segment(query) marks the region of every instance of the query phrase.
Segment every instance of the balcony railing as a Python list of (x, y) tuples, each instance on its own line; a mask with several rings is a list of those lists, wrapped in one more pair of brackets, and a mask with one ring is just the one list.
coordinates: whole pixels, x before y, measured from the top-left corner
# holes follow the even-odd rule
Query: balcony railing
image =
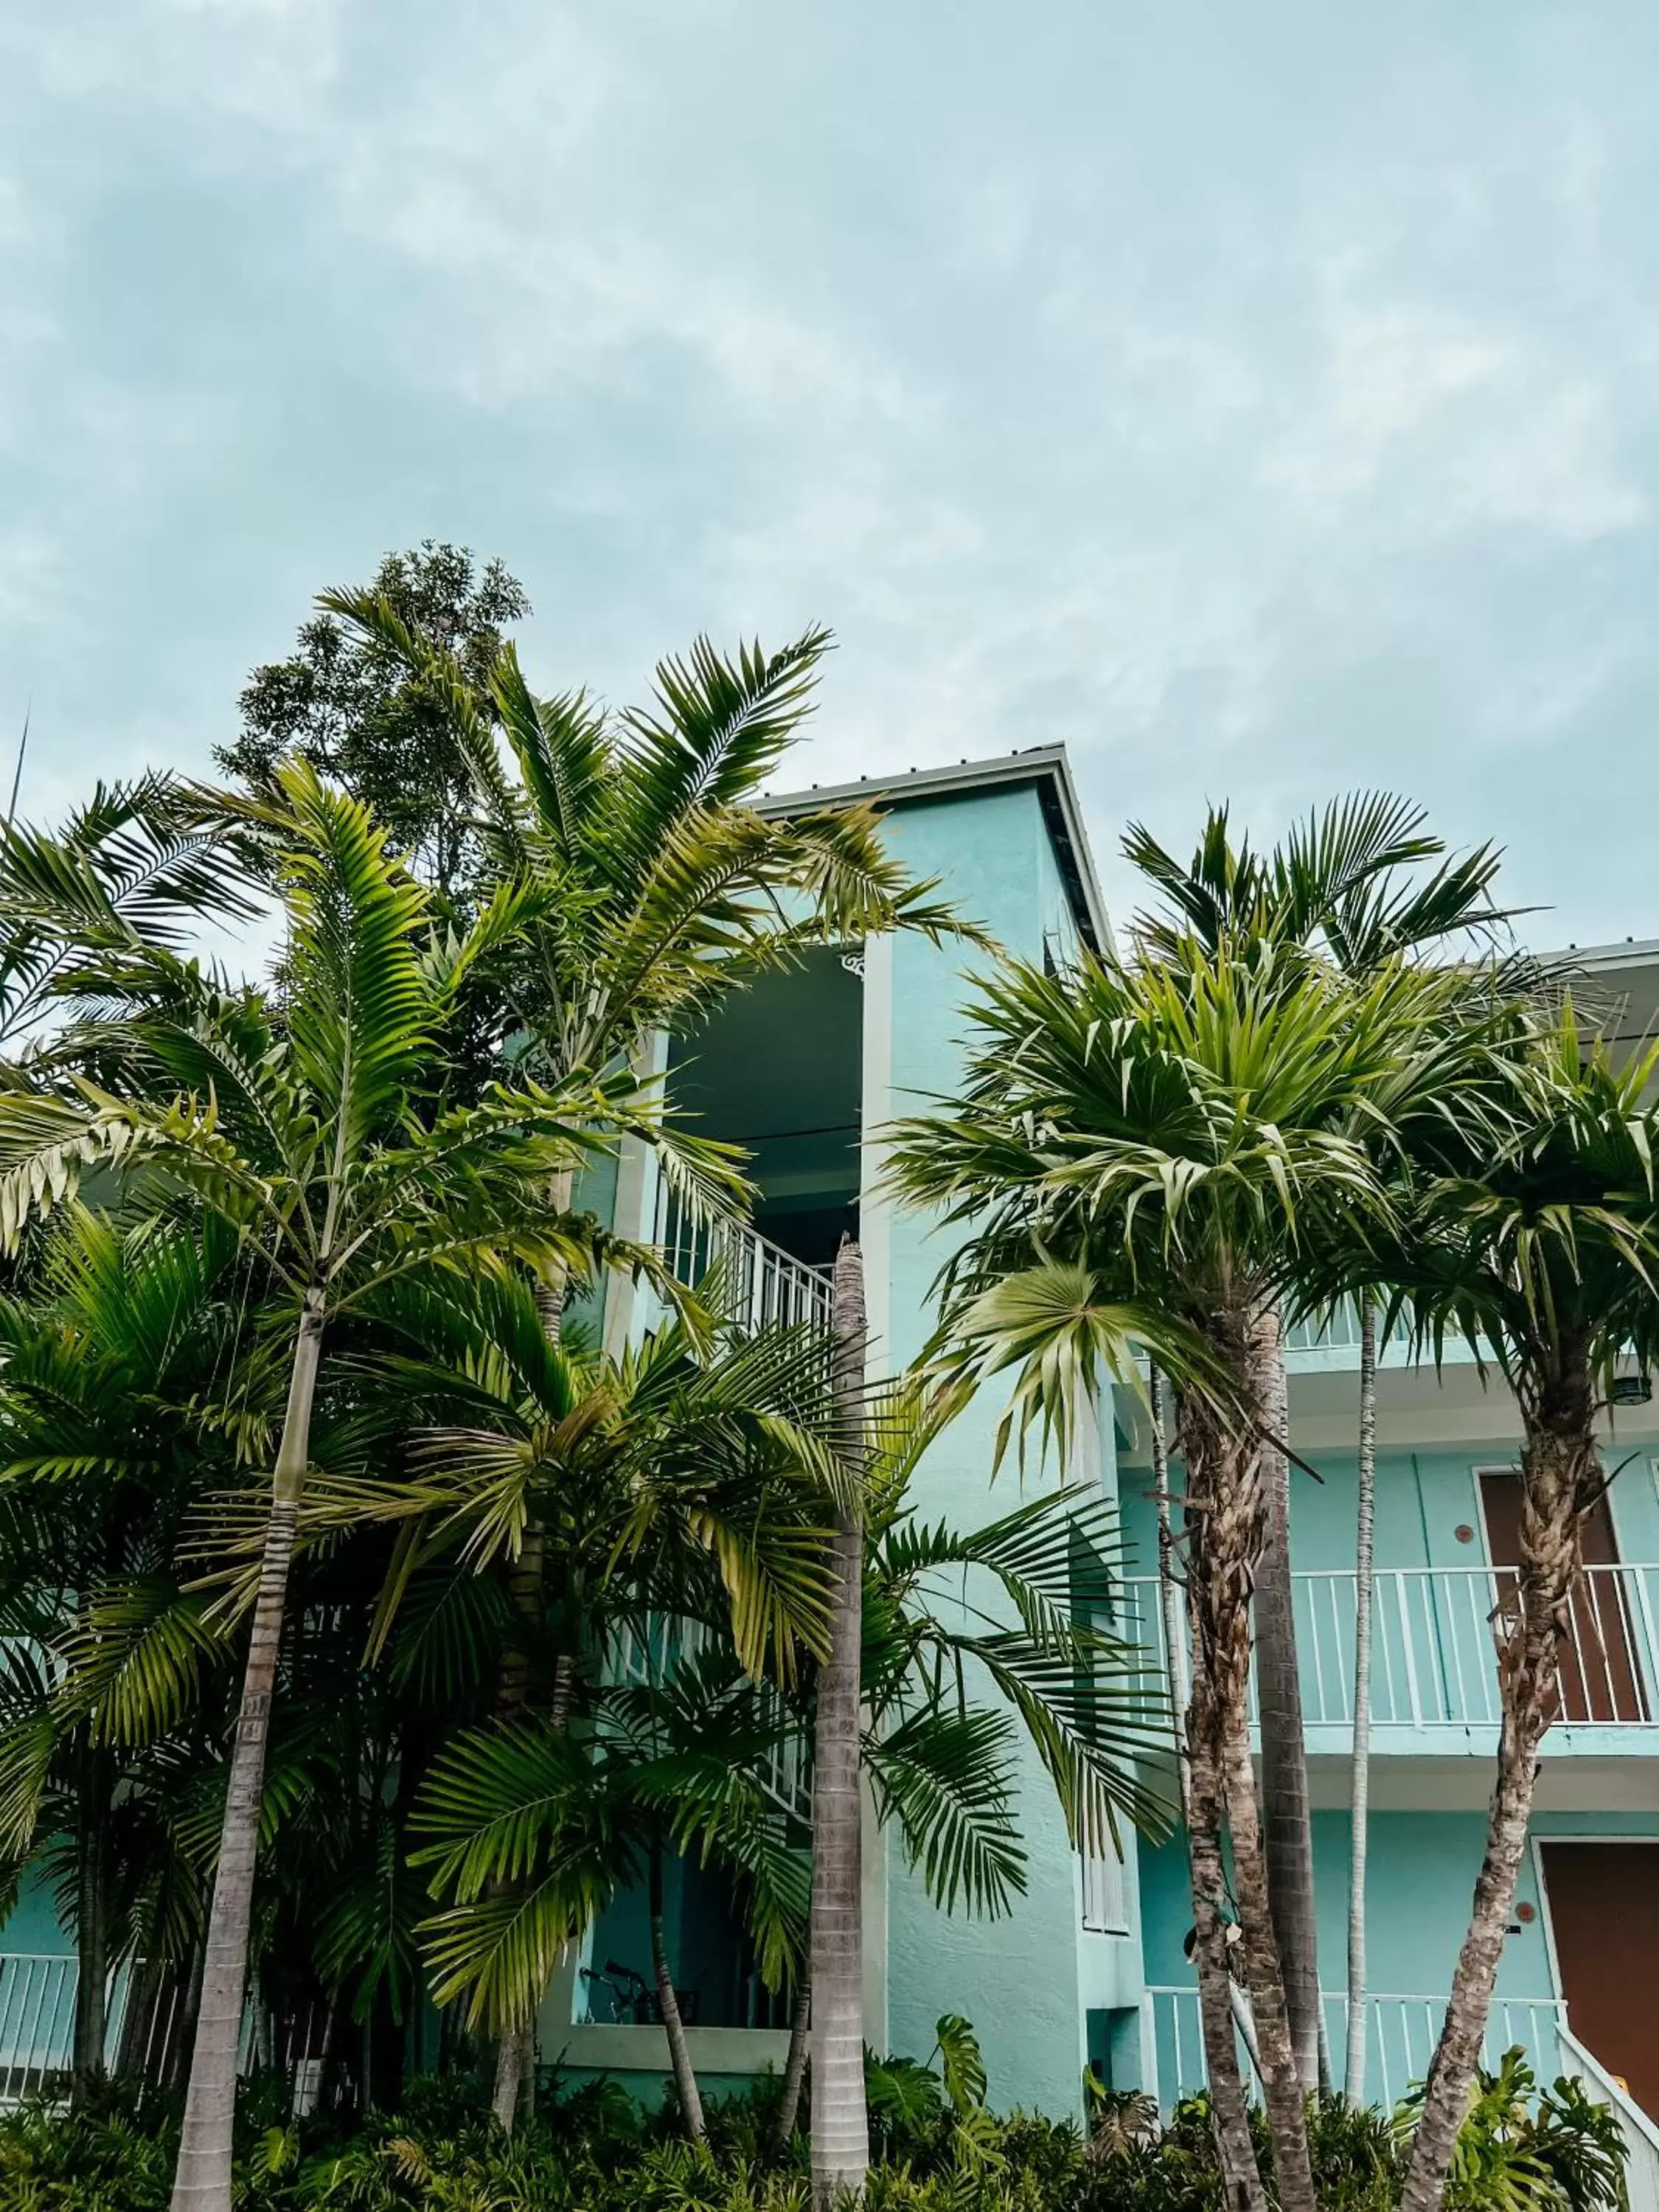
[[(698, 1622), (650, 1615), (648, 1646), (632, 1628), (623, 1628), (610, 1655), (615, 1680), (643, 1686), (655, 1677), (659, 1681), (684, 1658), (691, 1657), (707, 1644), (708, 1633)], [(802, 1733), (792, 1729), (781, 1735), (760, 1765), (755, 1778), (779, 1812), (808, 1827), (811, 1824), (812, 1775), (810, 1747)]]
[[(1356, 1300), (1344, 1298), (1336, 1302), (1322, 1317), (1298, 1322), (1286, 1329), (1284, 1340), (1285, 1352), (1321, 1350), (1358, 1352), (1361, 1338), (1361, 1311)], [(1379, 1352), (1384, 1343), (1404, 1344), (1410, 1340), (1411, 1330), (1409, 1319), (1402, 1313), (1384, 1339), (1379, 1331)]]
[[(1425, 2075), (1440, 2033), (1446, 1999), (1430, 1996), (1378, 1994), (1370, 1996), (1364, 2101), (1393, 2106)], [(1206, 2086), (1206, 2072), (1198, 1993), (1194, 1986), (1148, 1988), (1155, 2036), (1158, 2095), (1164, 2109)], [(1559, 1999), (1498, 2000), (1491, 2007), (1480, 2063), (1492, 2068), (1506, 2050), (1519, 2045), (1541, 2079), (1551, 2080), (1559, 2072), (1579, 2071), (1564, 2057), (1560, 2039), (1566, 2025), (1565, 2007)], [(1346, 2045), (1347, 2000), (1344, 1993), (1322, 1994), (1328, 2048), (1339, 2067)], [(1249, 2060), (1241, 2043), (1241, 2063), (1247, 2082), (1252, 2080)]]
[(828, 1271), (810, 1267), (744, 1224), (700, 1217), (659, 1176), (651, 1241), (659, 1247), (673, 1279), (691, 1288), (717, 1265), (723, 1274), (726, 1297), (738, 1328), (751, 1333), (769, 1326), (829, 1325), (831, 1290)]
[[(1493, 1620), (1513, 1585), (1504, 1571), (1472, 1567), (1380, 1569), (1374, 1574), (1370, 1719), (1373, 1728), (1422, 1730), (1495, 1727), (1500, 1719)], [(1623, 1564), (1586, 1567), (1572, 1602), (1572, 1632), (1559, 1645), (1557, 1719), (1575, 1727), (1650, 1725), (1659, 1719), (1658, 1566)], [(1351, 1571), (1295, 1572), (1291, 1578), (1305, 1724), (1351, 1727), (1353, 1717), (1353, 1650), (1358, 1577)], [(1156, 1577), (1139, 1577), (1124, 1585), (1127, 1631), (1165, 1662)], [(1172, 1677), (1183, 1700), (1190, 1687), (1190, 1653), (1182, 1644)]]

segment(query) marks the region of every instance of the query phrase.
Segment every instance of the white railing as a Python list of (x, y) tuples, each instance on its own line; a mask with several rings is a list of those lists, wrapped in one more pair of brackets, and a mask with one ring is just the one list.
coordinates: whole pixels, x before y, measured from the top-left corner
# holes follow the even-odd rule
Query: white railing
[(1659, 2127), (1632, 2097), (1623, 2083), (1563, 2024), (1559, 2031), (1560, 2073), (1581, 2077), (1590, 2094), (1613, 2111), (1619, 2121), (1629, 2157), (1625, 2174), (1627, 2212), (1659, 2212)]
[[(1286, 1352), (1318, 1350), (1358, 1351), (1361, 1339), (1361, 1310), (1357, 1300), (1340, 1298), (1322, 1316), (1293, 1323), (1285, 1331), (1284, 1346)], [(1408, 1317), (1402, 1312), (1384, 1339), (1379, 1332), (1379, 1352), (1385, 1343), (1403, 1344), (1410, 1342), (1411, 1325)]]
[[(70, 1954), (0, 1953), (0, 2106), (9, 2106), (27, 2099), (66, 2091), (73, 2062), (74, 2024), (79, 1977), (78, 1958)], [(123, 2039), (131, 1976), (124, 1965), (111, 1973), (106, 2000), (106, 2064), (113, 2066)]]
[(743, 1224), (699, 1217), (659, 1176), (651, 1241), (660, 1248), (667, 1267), (676, 1280), (693, 1288), (715, 1266), (721, 1269), (725, 1299), (738, 1328), (750, 1333), (769, 1326), (829, 1325), (830, 1305), (829, 1271), (811, 1267)]
[[(660, 1679), (684, 1658), (693, 1656), (709, 1639), (701, 1623), (654, 1614), (649, 1617), (648, 1645), (631, 1626), (623, 1629), (611, 1654), (611, 1665), (617, 1680), (641, 1685)], [(802, 1732), (792, 1729), (774, 1745), (756, 1775), (762, 1789), (780, 1811), (807, 1826), (811, 1826), (812, 1777), (810, 1748)]]
[[(1392, 2108), (1425, 2075), (1439, 2035), (1445, 2004), (1444, 1997), (1378, 1993), (1369, 1999), (1366, 2077), (1363, 2101)], [(1148, 1988), (1153, 2024), (1158, 2102), (1166, 2111), (1181, 2097), (1203, 2088), (1206, 2077), (1198, 1992), (1194, 1986)], [(1519, 2045), (1546, 2082), (1565, 2069), (1558, 2056), (1565, 2019), (1564, 2004), (1553, 1998), (1495, 2001), (1487, 2022), (1480, 2063), (1494, 2069), (1504, 2051)], [(1346, 1997), (1339, 1992), (1323, 1994), (1328, 2043), (1338, 2063), (1346, 2045)], [(1241, 2042), (1240, 2065), (1250, 2081), (1249, 2061)]]
[[(1505, 1571), (1472, 1567), (1378, 1569), (1374, 1577), (1370, 1718), (1373, 1728), (1425, 1729), (1496, 1726), (1500, 1717), (1493, 1618), (1513, 1587)], [(1562, 1641), (1558, 1662), (1558, 1721), (1571, 1726), (1644, 1725), (1659, 1719), (1659, 1566), (1623, 1564), (1586, 1567), (1572, 1602), (1573, 1634)], [(1297, 1571), (1291, 1577), (1306, 1725), (1352, 1725), (1353, 1716), (1353, 1645), (1358, 1577), (1352, 1571)], [(1125, 1632), (1165, 1661), (1156, 1577), (1134, 1577), (1124, 1585)], [(1190, 1689), (1190, 1654), (1183, 1643), (1173, 1677), (1183, 1699)]]

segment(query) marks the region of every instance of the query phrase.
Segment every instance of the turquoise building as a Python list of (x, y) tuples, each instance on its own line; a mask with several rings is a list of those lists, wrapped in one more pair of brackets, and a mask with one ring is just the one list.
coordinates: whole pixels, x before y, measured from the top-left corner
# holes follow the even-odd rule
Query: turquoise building
[[(1423, 2072), (1437, 2034), (1481, 1849), (1498, 1731), (1489, 1616), (1512, 1539), (1516, 1410), (1504, 1389), (1454, 1352), (1437, 1377), (1391, 1343), (1382, 1358), (1372, 1741), (1368, 2099), (1395, 2100)], [(1563, 1663), (1562, 1718), (1547, 1737), (1531, 1848), (1502, 1968), (1489, 2050), (1523, 2045), (1540, 2073), (1577, 2072), (1623, 2114), (1636, 2156), (1632, 2202), (1659, 2208), (1659, 1415), (1644, 1401), (1621, 1408), (1607, 1447), (1621, 1472), (1589, 1544), (1593, 1564)], [(763, 977), (694, 1036), (659, 1045), (676, 1102), (708, 1133), (745, 1146), (760, 1195), (752, 1230), (726, 1237), (756, 1319), (808, 1315), (827, 1306), (826, 1267), (844, 1231), (855, 1230), (865, 1255), (873, 1372), (897, 1371), (930, 1331), (929, 1288), (945, 1249), (927, 1219), (897, 1212), (880, 1192), (885, 1125), (951, 1087), (959, 1065), (964, 952), (903, 937), (817, 951), (795, 969)], [(927, 2056), (941, 2013), (966, 2014), (981, 2035), (995, 2105), (1076, 2113), (1085, 2064), (1113, 2086), (1152, 2090), (1164, 2105), (1202, 2081), (1196, 1990), (1182, 1948), (1190, 1918), (1182, 1841), (1128, 1843), (1124, 1860), (1078, 1856), (1034, 1761), (1021, 1780), (1028, 1887), (1007, 1918), (979, 1922), (936, 1911), (895, 1844), (869, 1822), (865, 1857), (866, 2037), (875, 2049)], [(853, 797), (881, 801), (895, 850), (1013, 951), (1036, 960), (1107, 942), (1109, 927), (1064, 751), (1048, 748), (775, 800), (778, 811)], [(1293, 1443), (1322, 1480), (1293, 1475), (1292, 1555), (1315, 1824), (1322, 1968), (1333, 2051), (1342, 2052), (1352, 1696), (1358, 1332), (1341, 1317), (1288, 1352)], [(754, 1974), (729, 1899), (706, 1873), (679, 1866), (668, 1887), (666, 1923), (696, 2066), (712, 2087), (782, 2064), (788, 2023)], [(662, 2029), (636, 2021), (630, 1977), (650, 1972), (640, 1902), (624, 1899), (559, 1972), (538, 2021), (543, 2063), (617, 2076), (653, 2096), (668, 2069)], [(1161, 1665), (1149, 1433), (1139, 1402), (1121, 1394), (1066, 1474), (1116, 1499), (1131, 1559), (1123, 1617)], [(921, 1506), (971, 1528), (1016, 1502), (1018, 1474), (990, 1475), (998, 1401), (989, 1394), (950, 1430), (923, 1470)], [(709, 1258), (708, 1235), (678, 1218), (642, 1152), (625, 1152), (607, 1195), (619, 1230), (655, 1237), (689, 1279)], [(0, 2062), (7, 2046), (9, 1990), (24, 2008), (73, 1971), (56, 1925), (25, 1926), (29, 1905), (0, 1942)], [(1642, 1030), (1659, 1004), (1659, 943), (1576, 956)], [(810, 1776), (796, 1753), (765, 1778), (779, 1809), (798, 1821), (810, 1805)], [(603, 1324), (618, 1340), (650, 1319), (641, 1299), (613, 1292)]]
[[(1517, 1415), (1507, 1392), (1454, 1351), (1439, 1376), (1386, 1346), (1380, 1381), (1369, 1924), (1373, 1987), (1365, 2096), (1395, 2100), (1423, 2072), (1433, 2046), (1481, 1852), (1498, 1726), (1489, 1616), (1511, 1540)], [(1542, 2075), (1578, 2072), (1624, 2112), (1641, 2157), (1659, 2175), (1659, 2026), (1645, 1994), (1659, 1978), (1659, 1419), (1644, 1402), (1621, 1409), (1607, 1447), (1624, 1468), (1589, 1548), (1595, 1561), (1564, 1665), (1562, 1718), (1547, 1738), (1531, 1849), (1499, 1980), (1488, 2051), (1523, 2045)], [(800, 970), (764, 979), (696, 1036), (665, 1047), (678, 1098), (708, 1133), (748, 1146), (761, 1196), (747, 1249), (760, 1304), (813, 1299), (842, 1229), (855, 1228), (865, 1255), (875, 1371), (893, 1371), (920, 1349), (930, 1328), (929, 1286), (945, 1249), (927, 1220), (896, 1212), (880, 1192), (883, 1126), (951, 1087), (959, 1063), (963, 952), (902, 938), (816, 954)], [(871, 1826), (866, 1838), (866, 2021), (873, 2047), (926, 2056), (940, 2013), (967, 2014), (982, 2038), (995, 2104), (1074, 2112), (1085, 2063), (1115, 2086), (1152, 2089), (1164, 2104), (1202, 2082), (1196, 1990), (1182, 1948), (1190, 1919), (1182, 1838), (1092, 1863), (1073, 1853), (1040, 1771), (1023, 1778), (1029, 1887), (1008, 1918), (987, 1923), (937, 1911), (895, 1845)], [(880, 799), (894, 848), (1012, 950), (1033, 960), (1107, 940), (1109, 927), (1064, 751), (1051, 748), (776, 799), (778, 810), (854, 797)], [(1322, 1969), (1332, 2050), (1343, 2051), (1354, 1601), (1358, 1329), (1342, 1316), (1325, 1333), (1304, 1332), (1288, 1353), (1294, 1443), (1322, 1480), (1293, 1474), (1292, 1554), (1314, 1814)], [(617, 2021), (605, 1965), (643, 1962), (643, 1928), (613, 1914), (552, 1992), (540, 2023), (544, 2057), (647, 2080), (666, 2068), (660, 2030)], [(782, 2063), (786, 2025), (715, 1964), (730, 1932), (688, 1885), (676, 1906), (681, 1976), (700, 1990), (696, 2059), (720, 2081)], [(1161, 1662), (1149, 1433), (1139, 1406), (1123, 1393), (1072, 1479), (1097, 1482), (1118, 1502), (1131, 1563), (1125, 1617)], [(1018, 1474), (990, 1475), (996, 1401), (988, 1395), (951, 1429), (925, 1469), (923, 1505), (970, 1528), (1014, 1502)], [(1642, 1029), (1659, 1003), (1659, 945), (1626, 945), (1575, 956)], [(642, 1162), (623, 1162), (617, 1204), (676, 1245)], [(804, 1809), (807, 1778), (795, 1770), (778, 1801)]]

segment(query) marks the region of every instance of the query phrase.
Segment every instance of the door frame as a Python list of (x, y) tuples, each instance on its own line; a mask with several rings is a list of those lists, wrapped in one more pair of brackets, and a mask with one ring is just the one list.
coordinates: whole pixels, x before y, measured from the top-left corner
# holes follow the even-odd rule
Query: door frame
[(1548, 1972), (1553, 1996), (1565, 2011), (1567, 2001), (1561, 1978), (1553, 1927), (1553, 1913), (1543, 1858), (1543, 1847), (1550, 1844), (1611, 1844), (1650, 1845), (1659, 1851), (1659, 1831), (1650, 1834), (1637, 1834), (1627, 1832), (1573, 1832), (1540, 1835), (1529, 1832), (1528, 1841), (1542, 1919)]

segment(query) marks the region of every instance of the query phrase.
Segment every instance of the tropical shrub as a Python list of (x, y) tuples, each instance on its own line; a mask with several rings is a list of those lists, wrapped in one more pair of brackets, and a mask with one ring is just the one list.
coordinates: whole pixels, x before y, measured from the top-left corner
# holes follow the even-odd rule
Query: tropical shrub
[[(325, 2119), (283, 2121), (282, 2083), (255, 2080), (241, 2100), (234, 2181), (238, 2212), (806, 2212), (810, 2193), (805, 2136), (797, 2133), (782, 2158), (769, 2153), (778, 2082), (707, 2104), (707, 2141), (689, 2142), (672, 2100), (647, 2112), (613, 2079), (555, 2086), (509, 2140), (490, 2116), (483, 2078), (447, 2076), (412, 2081), (399, 2114), (374, 2114), (344, 2138)], [(1224, 2212), (1208, 2100), (1185, 2099), (1161, 2127), (1146, 2100), (1129, 2093), (1092, 2093), (1091, 2129), (1023, 2112), (998, 2117), (985, 2106), (983, 2068), (967, 2023), (946, 2016), (931, 2060), (869, 2059), (873, 2158), (866, 2198), (870, 2212)], [(1459, 2142), (1447, 2204), (1455, 2212), (1616, 2212), (1624, 2203), (1624, 2148), (1613, 2117), (1568, 2080), (1541, 2092), (1517, 2051), (1480, 2078)], [(9, 2212), (166, 2212), (177, 2118), (146, 2119), (131, 2092), (112, 2088), (97, 2107), (69, 2116), (28, 2106), (0, 2119), (0, 2203)], [(1389, 2212), (1398, 2203), (1418, 2100), (1391, 2115), (1334, 2099), (1310, 2106), (1309, 2138), (1319, 2203), (1340, 2212)], [(1251, 2117), (1265, 2163), (1268, 2140), (1259, 2107)]]

